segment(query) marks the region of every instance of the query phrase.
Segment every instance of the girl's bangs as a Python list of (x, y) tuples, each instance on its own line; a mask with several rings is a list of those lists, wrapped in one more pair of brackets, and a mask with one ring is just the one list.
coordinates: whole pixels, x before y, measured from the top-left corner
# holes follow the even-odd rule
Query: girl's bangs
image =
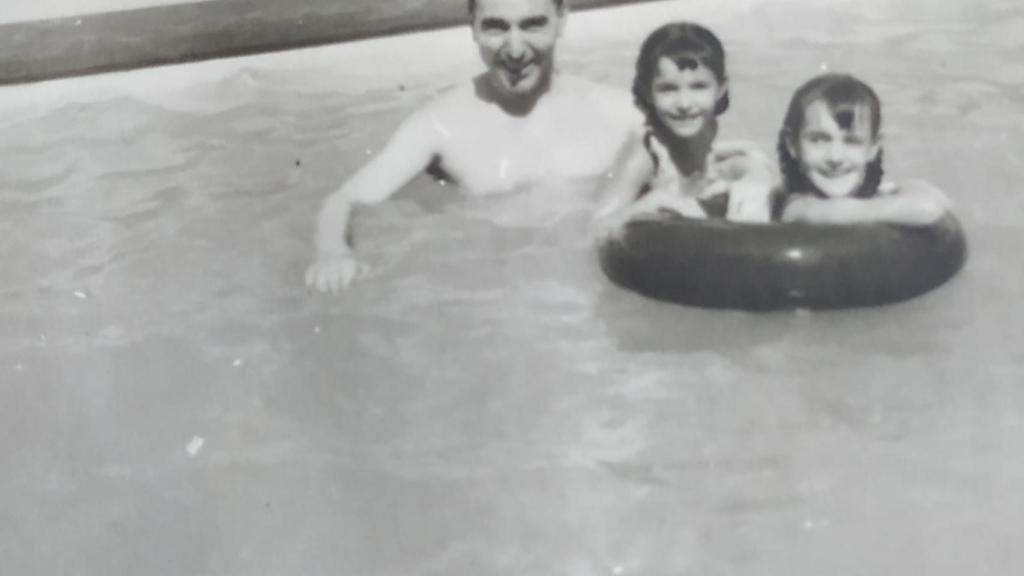
[(874, 126), (872, 110), (869, 102), (859, 99), (849, 97), (836, 100), (826, 98), (824, 101), (832, 116), (841, 129), (846, 130), (852, 130), (858, 126), (862, 125), (866, 125), (871, 133)]

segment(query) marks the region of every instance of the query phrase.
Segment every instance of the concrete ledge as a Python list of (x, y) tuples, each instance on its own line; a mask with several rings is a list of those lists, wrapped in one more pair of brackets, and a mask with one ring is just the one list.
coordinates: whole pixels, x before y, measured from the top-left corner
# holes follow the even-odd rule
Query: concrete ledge
[[(466, 0), (215, 0), (201, 2), (4, 25), (0, 26), (0, 84), (14, 84), (63, 77), (304, 47), (462, 24), (466, 19)], [(642, 2), (651, 0), (574, 0), (571, 5), (573, 10)]]

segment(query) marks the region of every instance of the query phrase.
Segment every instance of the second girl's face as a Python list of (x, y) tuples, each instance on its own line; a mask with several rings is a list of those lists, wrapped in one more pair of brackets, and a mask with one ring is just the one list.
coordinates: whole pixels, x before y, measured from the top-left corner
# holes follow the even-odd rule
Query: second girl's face
[(672, 60), (663, 56), (658, 62), (657, 71), (652, 82), (652, 104), (658, 119), (665, 128), (679, 138), (693, 138), (709, 127), (716, 114), (717, 104), (727, 88), (715, 75), (712, 71), (702, 64), (698, 64), (695, 68), (681, 68)]
[(826, 197), (845, 197), (854, 194), (864, 181), (869, 164), (878, 156), (879, 142), (872, 134), (869, 111), (866, 106), (857, 108), (851, 124), (846, 128), (840, 127), (832, 111), (825, 102), (818, 99), (805, 109), (802, 129), (789, 144), (790, 153), (799, 163), (801, 172)]

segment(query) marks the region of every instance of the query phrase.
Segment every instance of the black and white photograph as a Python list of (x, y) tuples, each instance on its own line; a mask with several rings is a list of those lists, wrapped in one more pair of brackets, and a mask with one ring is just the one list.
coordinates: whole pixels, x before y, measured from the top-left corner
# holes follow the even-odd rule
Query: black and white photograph
[(0, 0), (0, 575), (33, 576), (1009, 576), (1024, 573), (1024, 388), (1024, 22), (1021, 0), (37, 0)]

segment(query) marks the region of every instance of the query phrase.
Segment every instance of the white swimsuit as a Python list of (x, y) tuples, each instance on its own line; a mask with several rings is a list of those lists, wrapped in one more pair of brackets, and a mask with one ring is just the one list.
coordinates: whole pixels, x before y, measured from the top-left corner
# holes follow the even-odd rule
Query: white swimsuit
[[(736, 181), (746, 173), (746, 163), (751, 160), (749, 151), (739, 146), (734, 153), (723, 155), (709, 154), (705, 168), (688, 176), (681, 173), (671, 157), (670, 150), (649, 130), (644, 137), (643, 142), (655, 165), (655, 173), (648, 186), (647, 191), (663, 191), (684, 196), (697, 197), (711, 185)], [(728, 202), (728, 194), (722, 193), (700, 202), (710, 217), (724, 217)]]

